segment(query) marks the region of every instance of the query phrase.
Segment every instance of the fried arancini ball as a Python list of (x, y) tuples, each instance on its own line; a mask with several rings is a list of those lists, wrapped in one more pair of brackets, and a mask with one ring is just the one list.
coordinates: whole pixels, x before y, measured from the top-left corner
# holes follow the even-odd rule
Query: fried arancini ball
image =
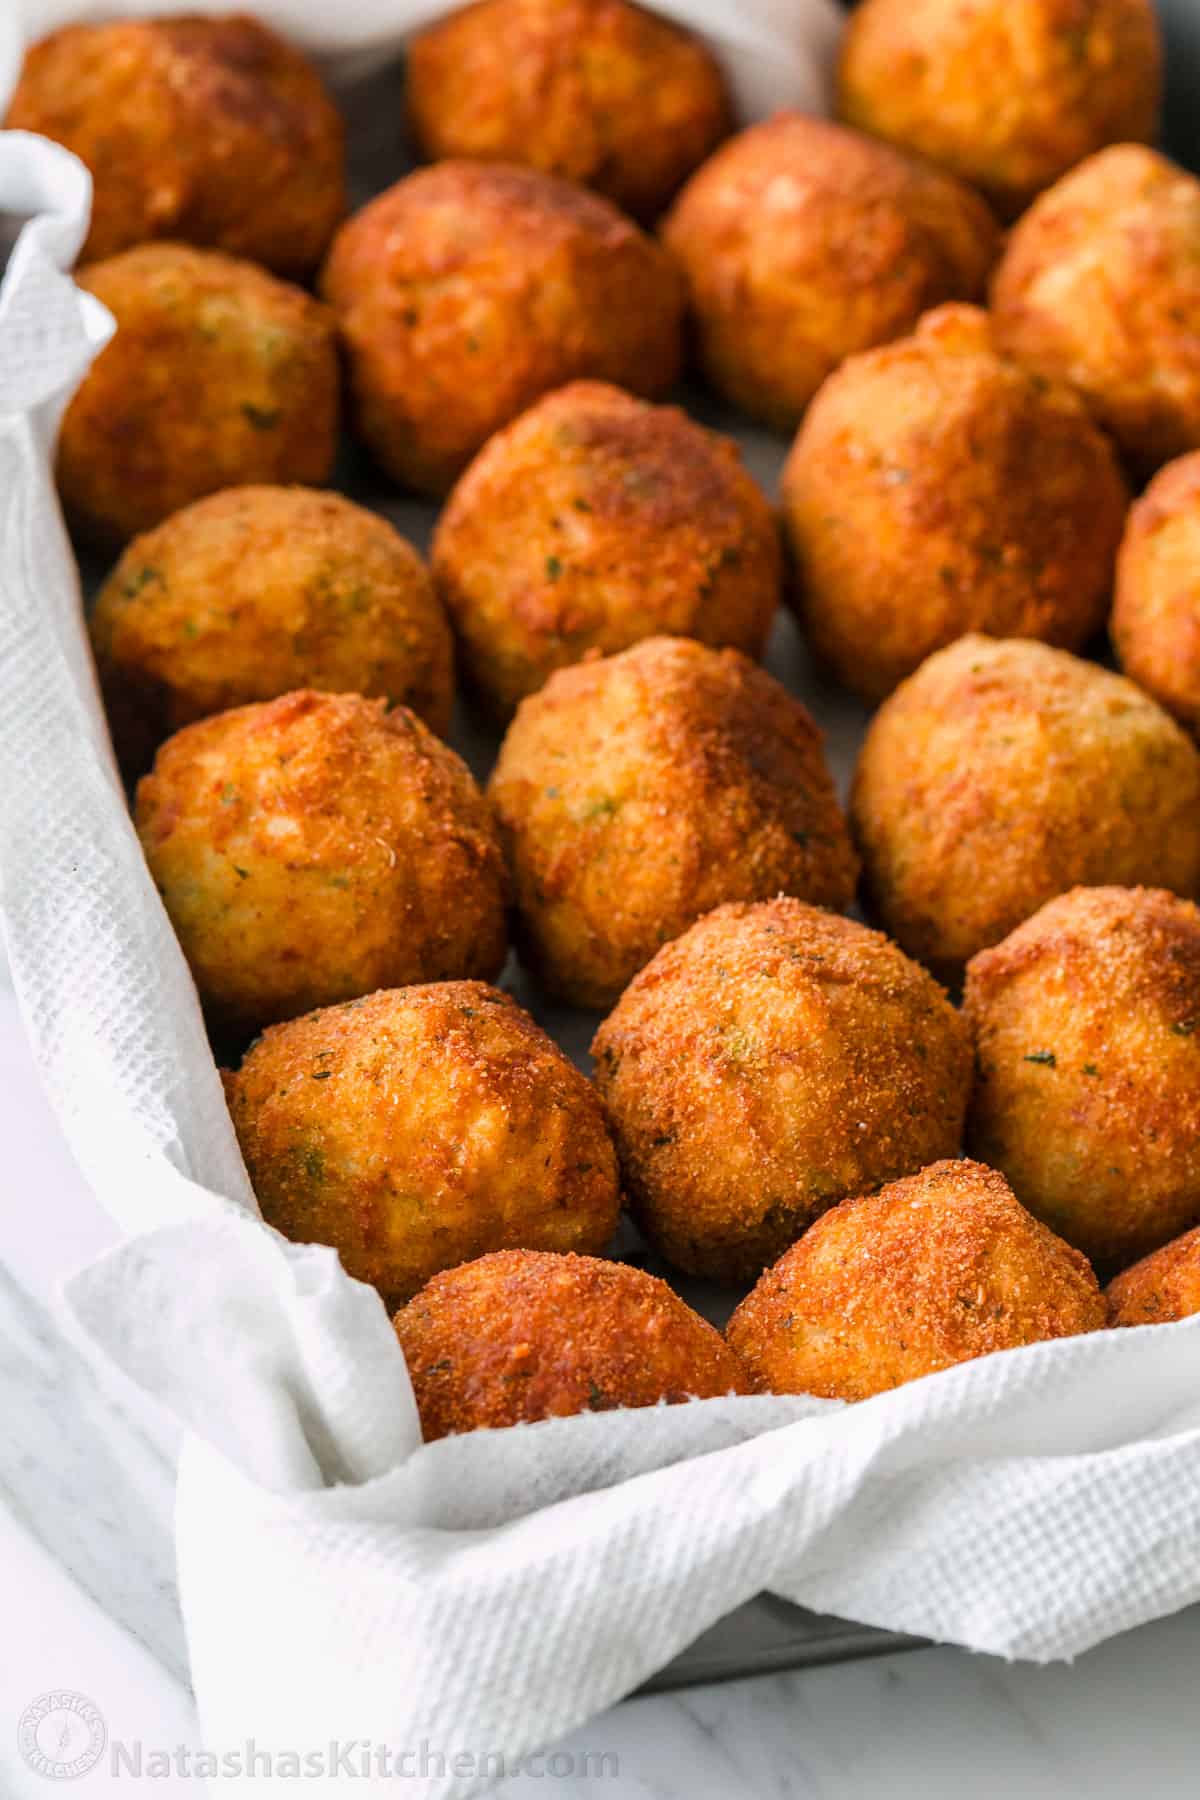
[(332, 468), (337, 439), (339, 375), (331, 315), (306, 293), (247, 262), (178, 244), (149, 244), (79, 270), (77, 282), (113, 312), (118, 330), (85, 377), (65, 416), (58, 448), (58, 482), (67, 513), (82, 532), (101, 544), (122, 544), (197, 498), (227, 486), (258, 482), (323, 484)]
[(265, 1219), (294, 1241), (332, 1244), (349, 1274), (377, 1287), (390, 1307), (400, 1304), (439, 1271), (491, 1250), (517, 1246), (552, 1251), (602, 1251), (616, 1230), (620, 1205), (616, 1158), (593, 1087), (527, 1014), (499, 990), (479, 982), (455, 981), (381, 991), (269, 1028), (249, 1051), (238, 1074), (226, 1077), (228, 1102), (253, 1186)]
[(436, 1276), (395, 1316), (395, 1328), (409, 1368), (425, 1441), (484, 1427), (500, 1427), (586, 1412), (650, 1406), (751, 1391), (740, 1361), (714, 1328), (685, 1304), (664, 1282), (630, 1265), (584, 1256), (512, 1249), (495, 1252)]
[(1050, 902), (998, 945), (977, 955), (968, 966), (964, 1008), (976, 1044), (977, 1080), (967, 1134), (971, 1150), (1006, 1175), (1018, 1197), (1039, 1217), (1106, 1269), (1127, 1264), (1200, 1221), (1200, 909), (1162, 889), (1077, 888)]
[(1113, 612), (1110, 623), (1112, 639), (1124, 671), (1185, 726), (1200, 737), (1200, 454), (1197, 450), (1168, 464), (1158, 473), (1130, 511), (1118, 560)]
[(720, 69), (703, 44), (687, 31), (626, 0), (480, 0), (451, 14), (412, 40), (406, 60), (409, 120), (422, 153), (429, 159), (465, 158), (523, 163), (592, 187), (638, 218), (652, 219), (732, 126), (731, 105)]
[(343, 126), (336, 108), (310, 62), (259, 21), (244, 14), (209, 19), (196, 16), (69, 25), (30, 47), (6, 117), (7, 127), (37, 132), (64, 144), (87, 165), (94, 179), (93, 215), (83, 255), (97, 260), (151, 239), (172, 238), (244, 256), (286, 275), (301, 276), (315, 268), (345, 208)]
[(851, 17), (840, 58), (839, 111), (848, 123), (929, 160), (980, 188), (1004, 218), (1013, 218), (1040, 192), (1085, 157), (1114, 142), (1155, 139), (1161, 98), (1162, 54), (1153, 0), (863, 0)]
[(579, 1006), (608, 1006), (657, 950), (722, 901), (767, 899), (789, 892), (818, 905), (844, 909), (853, 901), (858, 865), (823, 755), (821, 734), (806, 709), (770, 676), (736, 651), (711, 649), (684, 639), (657, 638), (611, 658), (561, 671), (522, 705), (502, 745), (489, 790), (514, 879), (523, 953), (549, 989)]
[(852, 359), (827, 382), (810, 410), (787, 462), (782, 482), (784, 524), (796, 561), (795, 605), (813, 648), (840, 682), (870, 700), (880, 700), (933, 651), (970, 631), (1041, 639), (1072, 649), (1103, 625), (1128, 495), (1113, 449), (1068, 388), (1043, 381), (994, 350), (986, 313), (956, 305), (927, 314), (912, 337)]
[(169, 738), (136, 791), (136, 823), (147, 861), (211, 1017), (225, 1027), (251, 1029), (383, 987), (463, 977), (493, 978), (505, 957), (507, 882), (492, 813), (463, 762), (407, 709), (364, 698), (302, 691), (200, 720)]
[(685, 271), (701, 361), (708, 381), (737, 407), (779, 431), (792, 431), (821, 382), (846, 356), (909, 332), (922, 312), (944, 301), (979, 297), (999, 247), (997, 227), (984, 201), (956, 180), (881, 143), (821, 120), (787, 112), (741, 133), (714, 154), (685, 186), (664, 224), (664, 240)]
[(862, 1197), (844, 1200), (818, 1220), (762, 1277), (728, 1322), (727, 1339), (762, 1391), (859, 1401), (975, 1357), (1104, 1328), (1107, 1309), (1089, 1262), (1019, 1205), (1003, 1175), (976, 1162), (947, 1159)]
[(886, 702), (868, 727), (855, 778), (850, 810), (871, 896), (882, 923), (906, 951), (951, 980), (976, 952), (996, 943), (1048, 900), (1077, 885), (1156, 885), (1192, 896), (1200, 886), (1200, 755), (1182, 730), (1132, 683), (1093, 664), (1035, 642), (967, 636), (927, 660)]
[(1128, 143), (1096, 153), (1044, 193), (1014, 227), (993, 282), (992, 312), (998, 344), (1044, 376), (1073, 384), (1141, 473), (1200, 445), (1200, 201), (1200, 180), (1150, 149)]
[(662, 631), (761, 655), (776, 608), (781, 584), (781, 550), (774, 514), (732, 440), (698, 426), (676, 407), (654, 407), (604, 383), (578, 382), (555, 391), (490, 440), (456, 486), (439, 522), (431, 556), (435, 578), (452, 616), (472, 680), (502, 716), (541, 685), (552, 670), (580, 661), (591, 649), (612, 653)]
[(453, 696), (453, 647), (447, 620), (420, 555), (385, 519), (332, 492), (301, 487), (233, 487), (193, 503), (129, 545), (97, 597), (90, 632), (113, 735), (124, 766), (140, 773), (163, 738), (197, 718), (303, 687), (363, 694), (406, 705), (442, 736), (448, 730)]
[(402, 484), (436, 494), (444, 492), (486, 440), (542, 394), (577, 377), (596, 377), (653, 398), (673, 385), (680, 364), (682, 296), (678, 277), (664, 251), (605, 200), (556, 177), (513, 165), (458, 161), (416, 171), (373, 200), (340, 229), (321, 278), (324, 293), (335, 309), (347, 357), (359, 431), (385, 470)]
[(967, 1029), (935, 981), (881, 934), (790, 897), (764, 903), (720, 906), (659, 952), (633, 981), (595, 1037), (596, 1080), (616, 1138), (626, 1188), (639, 1223), (672, 1263), (690, 1272), (728, 1281), (754, 1280), (820, 1214), (844, 1197), (871, 1189), (958, 1150), (972, 1073)]
[(1125, 1270), (1110, 1283), (1106, 1291), (1109, 1307), (1109, 1323), (1119, 1328), (1173, 1322), (1200, 1312), (1200, 1230), (1199, 1226), (1177, 1238)]

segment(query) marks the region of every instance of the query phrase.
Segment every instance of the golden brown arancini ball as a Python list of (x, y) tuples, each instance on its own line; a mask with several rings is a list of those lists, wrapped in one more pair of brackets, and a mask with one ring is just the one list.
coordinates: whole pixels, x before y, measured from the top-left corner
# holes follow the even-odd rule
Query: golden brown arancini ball
[(1200, 1230), (1199, 1226), (1172, 1241), (1127, 1269), (1110, 1283), (1106, 1291), (1109, 1307), (1109, 1324), (1118, 1328), (1173, 1322), (1200, 1312)]
[(1039, 643), (968, 636), (928, 659), (886, 702), (869, 725), (853, 784), (851, 815), (871, 897), (884, 927), (906, 951), (951, 980), (976, 952), (998, 942), (1046, 901), (1076, 885), (1155, 885), (1193, 896), (1200, 885), (1200, 754), (1181, 729), (1150, 699), (1123, 677)]
[(742, 655), (681, 639), (655, 638), (611, 658), (560, 671), (521, 707), (503, 743), (489, 789), (515, 885), (522, 953), (550, 990), (580, 1006), (609, 1006), (659, 947), (723, 901), (765, 900), (787, 892), (821, 906), (843, 909), (853, 901), (858, 865), (822, 751), (822, 736), (808, 712), (784, 687)]
[(345, 208), (343, 123), (314, 66), (266, 26), (248, 15), (210, 18), (196, 16), (69, 25), (30, 47), (6, 117), (7, 127), (37, 132), (64, 144), (90, 168), (94, 184), (93, 220), (83, 254), (89, 260), (104, 258), (149, 239), (173, 238), (245, 256), (282, 274), (301, 276), (315, 268)]
[(1200, 1221), (1200, 909), (1161, 889), (1079, 888), (1050, 902), (998, 945), (977, 955), (968, 966), (964, 1008), (976, 1044), (977, 1080), (967, 1133), (971, 1152), (1004, 1172), (1024, 1205), (1105, 1268), (1127, 1264)]
[(1110, 623), (1112, 640), (1125, 672), (1196, 735), (1200, 735), (1200, 454), (1197, 450), (1168, 464), (1158, 473), (1130, 511), (1118, 559), (1113, 610)]
[(76, 280), (113, 312), (118, 332), (96, 360), (66, 412), (58, 447), (58, 484), (68, 515), (80, 530), (101, 544), (120, 545), (202, 495), (245, 482), (323, 484), (331, 471), (337, 440), (339, 375), (331, 315), (307, 293), (247, 262), (178, 244), (148, 244), (80, 270)]
[(971, 1075), (969, 1035), (939, 986), (881, 934), (791, 897), (719, 907), (658, 953), (633, 981), (593, 1041), (598, 1084), (616, 1138), (626, 1188), (639, 1224), (674, 1264), (690, 1272), (728, 1281), (754, 1280), (818, 1215), (848, 1195), (864, 1192), (958, 1150)]
[(426, 1441), (483, 1427), (500, 1427), (592, 1411), (643, 1407), (751, 1391), (743, 1368), (720, 1334), (661, 1281), (630, 1265), (581, 1256), (515, 1249), (499, 1251), (436, 1276), (395, 1316), (395, 1328), (408, 1365)]
[(486, 439), (547, 391), (578, 377), (601, 378), (653, 398), (672, 386), (680, 363), (682, 295), (678, 276), (662, 249), (601, 197), (541, 172), (503, 163), (445, 162), (406, 177), (358, 212), (336, 236), (321, 279), (348, 354), (358, 429), (385, 470), (401, 483), (436, 494), (445, 492)]
[(870, 700), (880, 700), (931, 653), (969, 631), (1034, 638), (1075, 649), (1103, 625), (1128, 496), (1113, 448), (1069, 389), (1038, 378), (994, 350), (986, 313), (957, 305), (929, 313), (911, 338), (853, 358), (826, 383), (810, 410), (784, 469), (783, 521), (797, 567), (793, 600), (811, 645), (840, 682)]
[(974, 1161), (940, 1161), (873, 1194), (844, 1200), (815, 1223), (762, 1278), (729, 1320), (726, 1336), (760, 1390), (858, 1401), (981, 1355), (1104, 1328), (1105, 1303), (1088, 1261), (1021, 1207), (1001, 1174)]
[(410, 124), (421, 152), (429, 159), (465, 158), (522, 163), (594, 188), (640, 219), (654, 218), (682, 182), (733, 126), (730, 102), (719, 67), (702, 43), (687, 31), (626, 0), (480, 0), (453, 13), (413, 39), (407, 53), (407, 99)]
[(664, 240), (685, 273), (702, 366), (709, 382), (737, 407), (779, 431), (792, 431), (823, 379), (847, 356), (906, 333), (925, 310), (942, 302), (979, 297), (999, 247), (998, 229), (984, 201), (955, 179), (867, 137), (821, 120), (787, 112), (741, 133), (714, 154), (687, 183), (664, 224)]
[(364, 698), (302, 691), (200, 720), (169, 738), (136, 791), (136, 823), (148, 863), (210, 1016), (227, 1027), (254, 1028), (383, 987), (463, 977), (494, 978), (505, 957), (507, 883), (493, 816), (464, 763), (407, 709)]
[(675, 407), (652, 406), (606, 384), (579, 381), (546, 397), (489, 441), (457, 484), (440, 519), (432, 550), (433, 574), (459, 634), (465, 664), (476, 685), (502, 716), (541, 685), (552, 670), (580, 661), (591, 649), (612, 653), (662, 631), (761, 655), (776, 608), (781, 584), (781, 552), (775, 516), (732, 440), (704, 429)]
[(125, 768), (140, 773), (163, 737), (200, 717), (302, 688), (359, 693), (406, 705), (442, 736), (449, 726), (453, 694), (453, 646), (448, 623), (421, 556), (385, 519), (333, 492), (297, 487), (248, 486), (228, 489), (191, 504), (130, 544), (98, 595), (91, 620), (91, 635), (113, 737)]
[(1153, 0), (863, 0), (850, 17), (839, 70), (839, 111), (848, 123), (926, 158), (980, 188), (1004, 218), (1013, 218), (1040, 192), (1085, 157), (1114, 142), (1153, 141), (1157, 132), (1162, 80), (1162, 54)]
[(506, 995), (480, 982), (457, 981), (381, 991), (269, 1028), (250, 1050), (237, 1074), (226, 1076), (227, 1097), (251, 1181), (265, 1219), (294, 1241), (332, 1244), (349, 1274), (377, 1287), (390, 1307), (404, 1301), (439, 1271), (491, 1250), (517, 1246), (548, 1251), (602, 1251), (615, 1233), (619, 1211), (618, 1164), (593, 1087), (527, 1014)]
[(1043, 375), (1072, 384), (1142, 473), (1200, 444), (1200, 191), (1200, 180), (1150, 149), (1127, 143), (1091, 156), (1039, 198), (1013, 229), (992, 286), (992, 312), (998, 344)]

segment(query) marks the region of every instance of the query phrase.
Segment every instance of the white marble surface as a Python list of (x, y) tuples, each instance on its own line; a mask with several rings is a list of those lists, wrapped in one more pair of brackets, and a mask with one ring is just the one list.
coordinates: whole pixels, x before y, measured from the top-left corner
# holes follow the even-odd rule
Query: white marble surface
[[(112, 1230), (82, 1189), (24, 1052), (12, 994), (0, 985), (0, 1124), (3, 1128), (5, 1205), (0, 1215), (0, 1530), (4, 1627), (0, 1637), (0, 1794), (7, 1800), (42, 1800), (55, 1788), (25, 1765), (15, 1749), (18, 1716), (31, 1698), (53, 1687), (81, 1691), (101, 1709), (111, 1735), (168, 1754), (169, 1772), (114, 1778), (102, 1760), (71, 1791), (196, 1796), (202, 1785), (185, 1771), (198, 1743), (173, 1592), (169, 1527), (171, 1446), (128, 1416), (117, 1393), (100, 1394), (43, 1310), (58, 1274), (111, 1242)], [(1073, 1666), (1034, 1670), (940, 1649), (628, 1702), (556, 1747), (557, 1757), (501, 1784), (503, 1800), (531, 1800), (549, 1790), (567, 1799), (662, 1796), (664, 1800), (906, 1800), (1019, 1795), (1025, 1800), (1187, 1795), (1200, 1783), (1200, 1732), (1195, 1699), (1200, 1649), (1200, 1613), (1192, 1612), (1104, 1646)]]

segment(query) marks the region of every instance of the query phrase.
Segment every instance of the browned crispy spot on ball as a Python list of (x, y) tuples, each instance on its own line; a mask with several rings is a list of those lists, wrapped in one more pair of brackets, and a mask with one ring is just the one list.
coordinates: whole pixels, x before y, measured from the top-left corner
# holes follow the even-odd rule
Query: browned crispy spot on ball
[(224, 1026), (250, 1029), (383, 987), (463, 977), (493, 978), (505, 959), (507, 882), (492, 813), (463, 762), (407, 709), (360, 697), (302, 691), (204, 719), (169, 738), (137, 790), (136, 821), (146, 858), (210, 1015)]
[(664, 224), (664, 241), (684, 269), (703, 368), (711, 384), (737, 407), (780, 431), (792, 431), (821, 382), (846, 356), (909, 332), (922, 312), (947, 300), (978, 298), (999, 248), (998, 230), (983, 199), (953, 178), (852, 130), (794, 113), (784, 113), (741, 133), (716, 152), (686, 184)]
[(331, 1244), (349, 1273), (378, 1287), (391, 1307), (406, 1299), (439, 1271), (490, 1250), (516, 1245), (550, 1251), (601, 1251), (613, 1236), (620, 1208), (616, 1158), (593, 1086), (510, 997), (480, 982), (456, 981), (381, 991), (271, 1028), (251, 1047), (238, 1074), (226, 1077), (229, 1106), (263, 1217), (295, 1241)]
[(286, 275), (303, 276), (316, 266), (345, 207), (343, 128), (338, 112), (309, 60), (261, 23), (246, 14), (70, 25), (29, 48), (5, 124), (49, 136), (77, 154), (94, 175), (94, 206), (84, 257), (103, 258), (150, 239), (173, 238), (242, 255)]
[(1045, 192), (1014, 227), (993, 281), (992, 312), (998, 343), (1041, 374), (1076, 387), (1100, 423), (1112, 433), (1139, 472), (1148, 473), (1167, 459), (1200, 446), (1200, 347), (1195, 322), (1200, 313), (1200, 180), (1150, 149), (1124, 143), (1096, 153)]
[(971, 1073), (967, 1030), (937, 983), (881, 934), (790, 897), (764, 903), (720, 906), (657, 954), (633, 981), (595, 1037), (596, 1079), (616, 1137), (627, 1190), (641, 1225), (675, 1265), (729, 1282), (754, 1279), (820, 1214), (848, 1195), (866, 1191), (958, 1150)]
[(497, 712), (505, 715), (555, 669), (580, 661), (591, 650), (615, 652), (662, 632), (761, 654), (774, 614), (781, 582), (780, 544), (774, 514), (731, 439), (704, 429), (674, 407), (652, 406), (603, 383), (577, 381), (543, 399), (489, 441), (455, 487), (439, 522), (433, 548), (433, 570), (462, 643), (466, 670)]
[(942, 1369), (992, 1352), (1101, 1329), (1107, 1320), (1104, 1301), (1088, 1261), (1025, 1211), (1002, 1176), (977, 1162), (941, 1161), (870, 1195), (845, 1200), (828, 1212), (765, 1274), (728, 1322), (727, 1337), (761, 1390), (858, 1401)]
[(336, 493), (302, 488), (247, 486), (228, 489), (194, 503), (130, 544), (98, 595), (91, 618), (91, 633), (111, 728), (124, 766), (140, 774), (161, 739), (197, 718), (303, 687), (380, 697), (407, 705), (443, 736), (448, 731), (453, 694), (453, 652), (449, 626), (422, 558), (386, 520)]
[(678, 26), (624, 0), (485, 0), (455, 11), (412, 40), (407, 53), (407, 101), (409, 121), (422, 153), (429, 159), (466, 158), (523, 163), (596, 189), (637, 217), (651, 218), (731, 127), (731, 105), (719, 67), (701, 42)]
[(750, 1391), (741, 1363), (717, 1332), (658, 1279), (628, 1265), (581, 1256), (506, 1249), (437, 1276), (397, 1314), (394, 1325), (408, 1364), (426, 1441), (452, 1433), (622, 1407), (641, 1407)]
[(1125, 1265), (1200, 1221), (1200, 909), (1160, 889), (1077, 888), (1049, 903), (994, 948), (981, 952), (968, 966), (964, 1009), (976, 1043), (977, 1079), (968, 1130), (969, 1148), (1005, 1173), (1022, 1203), (1106, 1270)]
[(62, 501), (74, 525), (99, 543), (118, 546), (204, 494), (242, 483), (323, 483), (330, 473), (337, 441), (339, 377), (331, 314), (305, 292), (239, 259), (178, 244), (148, 244), (83, 268), (76, 279), (114, 314), (118, 331), (90, 369), (65, 416), (59, 443), (57, 472)]
[(1042, 640), (1076, 649), (1103, 625), (1128, 495), (1113, 449), (1073, 392), (1031, 373), (995, 349), (986, 313), (954, 305), (927, 314), (912, 337), (851, 359), (825, 384), (806, 417), (783, 474), (783, 517), (796, 562), (795, 606), (813, 647), (841, 683), (871, 700), (880, 700), (932, 652), (969, 631)]
[(1200, 1312), (1200, 1227), (1197, 1227), (1150, 1254), (1116, 1277), (1106, 1290), (1109, 1307), (1109, 1324), (1126, 1327), (1173, 1322)]
[(1162, 54), (1153, 0), (932, 0), (863, 0), (851, 17), (841, 53), (838, 109), (847, 122), (924, 157), (982, 189), (1004, 218), (1014, 218), (1040, 192), (1085, 157), (1112, 143), (1130, 140), (1153, 141), (1157, 134), (1162, 81)]
[(1200, 735), (1200, 450), (1169, 463), (1159, 472), (1130, 511), (1118, 560), (1111, 635), (1124, 671), (1196, 735)]
[(822, 737), (807, 711), (779, 683), (734, 650), (718, 651), (683, 639), (655, 638), (617, 656), (561, 671), (522, 705), (505, 739), (489, 789), (514, 877), (524, 953), (547, 985), (580, 1006), (609, 1005), (658, 948), (724, 900), (767, 900), (782, 892), (840, 910), (853, 901), (857, 863), (822, 750)]
[(544, 393), (578, 377), (595, 377), (653, 398), (671, 386), (679, 370), (682, 296), (677, 275), (664, 251), (606, 200), (551, 175), (507, 164), (457, 161), (419, 170), (371, 201), (338, 232), (324, 268), (322, 288), (335, 311), (349, 364), (358, 428), (387, 473), (408, 486), (442, 494), (488, 437)]
[(868, 728), (855, 776), (851, 813), (870, 892), (882, 922), (908, 952), (953, 978), (972, 955), (1004, 937), (1046, 901), (1076, 885), (1148, 883), (1193, 895), (1200, 884), (1200, 753), (1162, 710), (1128, 680), (1058, 650), (1024, 640), (999, 641), (972, 635), (929, 658), (885, 703)]

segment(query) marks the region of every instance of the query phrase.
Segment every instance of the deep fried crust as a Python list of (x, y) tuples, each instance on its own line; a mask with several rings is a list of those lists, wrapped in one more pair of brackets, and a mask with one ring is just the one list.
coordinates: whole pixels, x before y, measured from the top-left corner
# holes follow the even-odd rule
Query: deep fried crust
[(1148, 473), (1170, 458), (1200, 446), (1200, 339), (1194, 323), (1200, 312), (1200, 180), (1151, 150), (1127, 143), (1096, 153), (1042, 195), (1015, 226), (993, 282), (992, 311), (998, 343), (1045, 376), (1070, 383), (1082, 394), (1098, 421), (1113, 434), (1140, 472)]
[(1162, 890), (1109, 888), (1079, 888), (1050, 902), (1000, 944), (976, 956), (968, 966), (964, 1010), (975, 1037), (978, 1077), (967, 1129), (972, 1152), (1005, 1173), (1022, 1202), (1106, 1270), (1119, 1269), (1200, 1220), (1200, 909)]
[(1200, 454), (1199, 450), (1169, 463), (1157, 474), (1130, 512), (1119, 556), (1111, 630), (1113, 643), (1125, 671), (1196, 735), (1200, 735), (1200, 563)]
[(332, 1244), (350, 1274), (378, 1287), (390, 1307), (405, 1300), (438, 1271), (488, 1251), (515, 1245), (554, 1251), (603, 1251), (616, 1229), (619, 1201), (616, 1157), (592, 1086), (523, 1010), (498, 990), (477, 982), (449, 982), (384, 991), (268, 1029), (251, 1049), (237, 1074), (225, 1077), (230, 1110), (263, 1217), (295, 1241)]
[(670, 1403), (750, 1391), (743, 1367), (717, 1331), (679, 1299), (665, 1283), (627, 1264), (507, 1249), (437, 1276), (395, 1318), (395, 1328), (408, 1364), (426, 1441), (482, 1427), (499, 1427), (584, 1412)]
[(277, 35), (249, 15), (213, 19), (190, 17), (67, 26), (30, 47), (5, 121), (10, 128), (36, 131), (66, 145), (88, 165), (94, 180), (93, 216), (83, 256), (91, 262), (150, 239), (173, 238), (247, 257), (285, 275), (304, 276), (316, 266), (345, 208), (343, 123), (312, 64)]
[(456, 11), (413, 39), (406, 54), (408, 118), (421, 152), (430, 160), (465, 158), (519, 162), (594, 188), (640, 219), (653, 218), (687, 176), (732, 127), (731, 107), (721, 72), (706, 48), (688, 32), (626, 0), (484, 0)]
[(981, 188), (1004, 218), (1013, 219), (1040, 192), (1085, 157), (1112, 143), (1156, 139), (1162, 82), (1162, 54), (1153, 0), (863, 0), (849, 19), (839, 69), (839, 111), (848, 123), (922, 156)]
[(781, 554), (774, 514), (732, 440), (698, 426), (676, 407), (652, 406), (603, 383), (578, 381), (546, 397), (490, 440), (458, 482), (441, 517), (433, 545), (433, 571), (463, 645), (464, 661), (476, 685), (502, 716), (541, 685), (552, 670), (581, 660), (590, 649), (610, 653), (661, 632), (761, 654), (775, 611), (781, 583)]
[(660, 952), (632, 983), (595, 1037), (596, 1079), (616, 1137), (627, 1192), (644, 1229), (678, 1267), (724, 1281), (755, 1279), (821, 1213), (846, 1196), (870, 1190), (958, 1149), (970, 1080), (970, 1050), (965, 1026), (934, 980), (880, 934), (789, 897), (761, 904), (720, 906)]
[(1195, 1228), (1142, 1259), (1111, 1281), (1106, 1291), (1109, 1307), (1109, 1323), (1119, 1328), (1172, 1322), (1200, 1312), (1200, 1228)]
[(248, 1030), (380, 988), (459, 977), (494, 978), (505, 958), (507, 881), (491, 810), (463, 762), (408, 710), (355, 696), (299, 692), (199, 721), (168, 739), (136, 791), (136, 821), (144, 852), (203, 999), (215, 1021)]
[(868, 728), (855, 775), (850, 811), (873, 903), (884, 926), (909, 953), (952, 979), (977, 951), (996, 943), (1048, 900), (1075, 886), (1152, 884), (1193, 896), (1200, 885), (1200, 755), (1186, 736), (1155, 703), (1122, 677), (1039, 643), (968, 636), (927, 660), (885, 703)]
[(405, 704), (442, 736), (448, 731), (453, 695), (453, 650), (449, 626), (420, 555), (385, 519), (332, 492), (299, 488), (250, 486), (228, 489), (194, 503), (131, 543), (97, 596), (89, 625), (110, 724), (124, 768), (141, 774), (162, 738), (203, 716), (305, 687), (363, 694)]
[(941, 1161), (874, 1194), (843, 1201), (820, 1219), (763, 1277), (730, 1319), (726, 1337), (761, 1390), (857, 1401), (977, 1356), (1102, 1328), (1107, 1320), (1104, 1301), (1087, 1258), (1054, 1235), (1018, 1203), (1003, 1176), (977, 1162)]
[(841, 910), (853, 900), (858, 865), (823, 755), (821, 734), (802, 704), (742, 655), (666, 638), (649, 640), (619, 656), (563, 671), (523, 704), (503, 743), (490, 788), (515, 885), (523, 952), (549, 988), (581, 1006), (608, 1006), (660, 946), (724, 900), (766, 900), (784, 891)]
[(332, 316), (308, 294), (247, 262), (178, 244), (144, 245), (78, 271), (77, 281), (110, 308), (118, 333), (95, 361), (66, 413), (59, 442), (57, 475), (64, 505), (76, 526), (96, 542), (117, 547), (202, 495), (245, 482), (322, 484), (329, 477), (337, 441), (339, 377)]
[(669, 388), (679, 371), (682, 298), (679, 280), (665, 253), (608, 202), (568, 182), (523, 167), (458, 161), (443, 163), (408, 176), (364, 207), (337, 234), (322, 276), (323, 292), (334, 308), (347, 355), (359, 430), (385, 469), (398, 481), (435, 494), (445, 491), (488, 437), (548, 390), (579, 377), (601, 378), (652, 398)]
[(710, 382), (736, 406), (780, 431), (792, 431), (823, 379), (847, 356), (910, 331), (922, 312), (947, 300), (978, 298), (999, 248), (998, 230), (983, 199), (955, 179), (856, 132), (800, 114), (786, 113), (742, 132), (715, 153), (687, 183), (664, 223), (664, 241), (685, 272), (703, 368)]
[(839, 681), (870, 700), (880, 700), (932, 652), (969, 631), (1039, 639), (1076, 649), (1103, 625), (1128, 495), (1113, 449), (1069, 389), (1031, 374), (995, 350), (986, 313), (956, 305), (929, 313), (910, 338), (852, 359), (827, 382), (810, 409), (783, 472), (783, 522), (797, 565), (793, 600), (810, 643)]

